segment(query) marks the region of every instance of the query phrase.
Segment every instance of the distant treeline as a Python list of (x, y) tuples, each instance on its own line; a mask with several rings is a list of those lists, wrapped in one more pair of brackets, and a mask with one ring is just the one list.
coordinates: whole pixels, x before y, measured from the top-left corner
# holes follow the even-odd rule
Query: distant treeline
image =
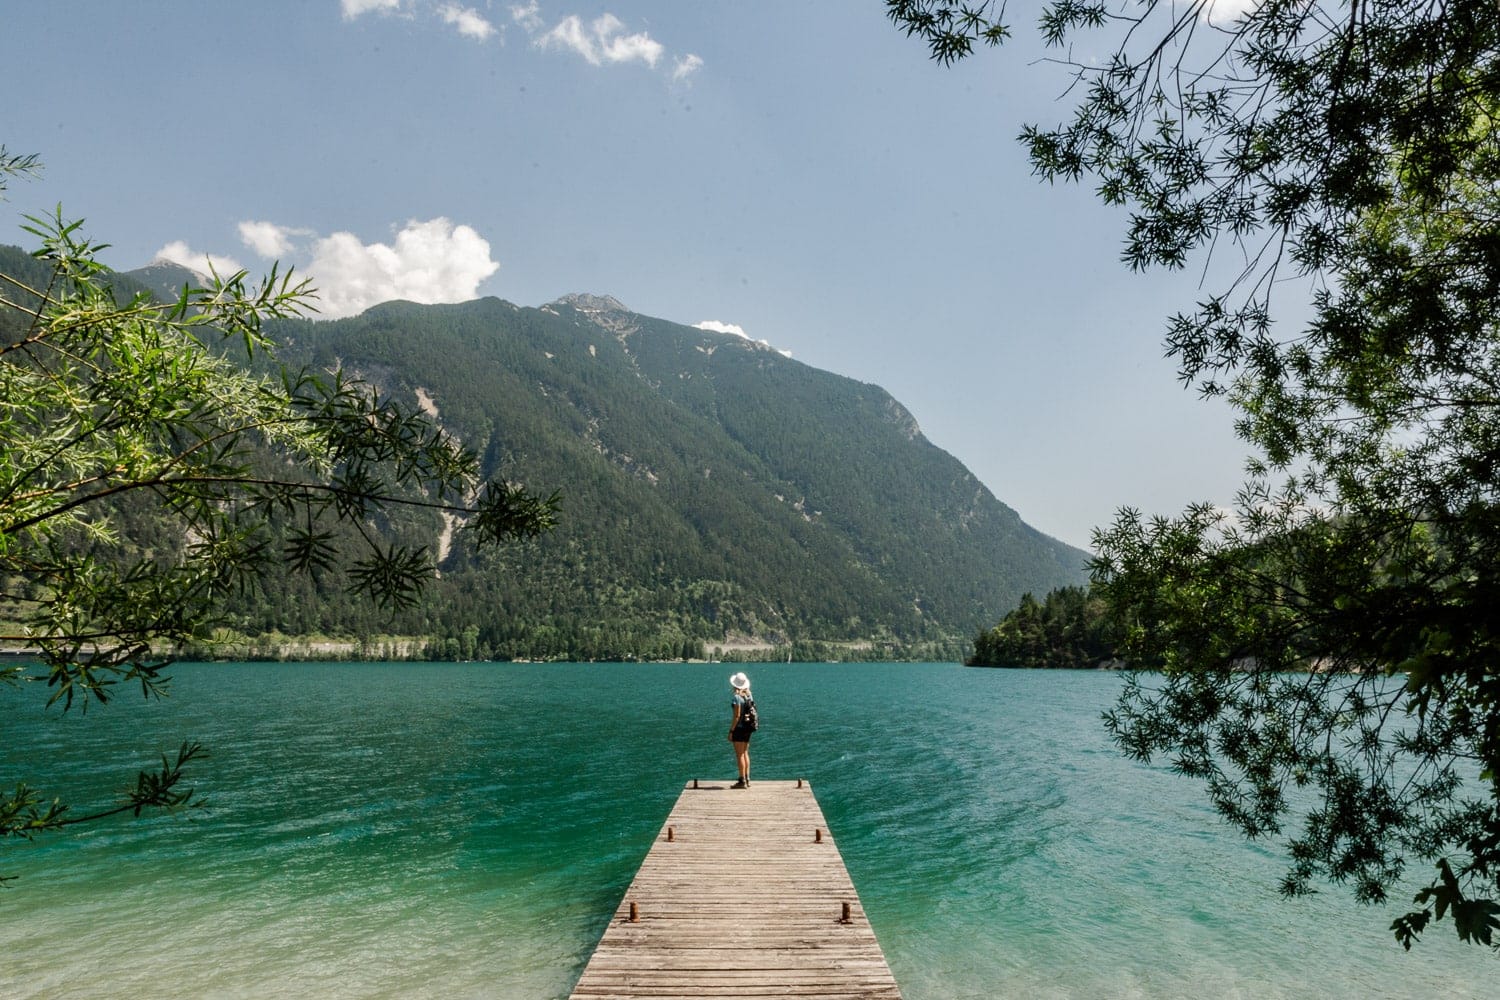
[(966, 643), (956, 640), (921, 642), (849, 642), (800, 640), (770, 647), (724, 647), (721, 643), (691, 639), (674, 648), (670, 642), (643, 642), (607, 650), (589, 646), (583, 635), (557, 634), (557, 644), (550, 648), (527, 646), (541, 655), (516, 654), (514, 647), (496, 649), (483, 640), (478, 626), (468, 625), (457, 635), (413, 636), (382, 636), (358, 639), (266, 633), (251, 637), (227, 631), (172, 651), (177, 659), (195, 661), (415, 661), (655, 662), (665, 661), (780, 662), (878, 662), (891, 661), (954, 662), (964, 655)]
[(972, 657), (966, 661), (969, 665), (1029, 668), (1076, 669), (1115, 665), (1115, 631), (1106, 603), (1085, 587), (1068, 586), (1050, 591), (1040, 603), (1029, 592), (1022, 597), (1018, 606), (994, 627), (980, 632), (976, 638)]

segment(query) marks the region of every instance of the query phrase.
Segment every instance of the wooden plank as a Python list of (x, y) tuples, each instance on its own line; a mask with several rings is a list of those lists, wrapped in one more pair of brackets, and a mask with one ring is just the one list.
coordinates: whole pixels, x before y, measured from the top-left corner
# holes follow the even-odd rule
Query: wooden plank
[[(809, 784), (792, 781), (754, 782), (749, 789), (731, 789), (727, 783), (700, 781), (697, 789), (689, 782), (664, 824), (570, 996), (576, 999), (797, 997), (821, 1000), (898, 1000), (901, 996)], [(849, 923), (841, 922), (848, 903)]]

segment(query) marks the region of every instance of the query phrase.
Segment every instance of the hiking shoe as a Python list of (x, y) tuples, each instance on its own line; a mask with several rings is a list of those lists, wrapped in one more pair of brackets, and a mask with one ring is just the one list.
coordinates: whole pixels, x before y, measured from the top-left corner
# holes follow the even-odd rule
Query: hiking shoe
[(748, 782), (743, 779), (740, 779), (730, 786), (732, 788), (744, 788), (748, 787)]

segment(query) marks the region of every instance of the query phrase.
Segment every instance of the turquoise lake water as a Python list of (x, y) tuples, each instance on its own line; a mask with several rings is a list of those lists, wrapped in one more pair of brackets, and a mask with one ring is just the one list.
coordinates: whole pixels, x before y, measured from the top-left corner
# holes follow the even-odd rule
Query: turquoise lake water
[[(40, 690), (0, 690), (0, 782), (27, 780), (80, 805), (101, 802), (137, 768), (187, 737), (203, 741), (214, 755), (191, 772), (212, 808), (174, 817), (110, 820), (64, 836), (0, 847), (0, 873), (22, 877), (0, 892), (0, 996), (61, 998), (292, 997), (566, 997), (686, 780), (733, 777), (726, 665), (258, 664), (176, 666), (171, 699), (150, 704), (128, 694), (87, 714), (43, 712)], [(1500, 994), (1500, 958), (1456, 943), (1446, 924), (1406, 954), (1385, 929), (1397, 910), (1362, 908), (1336, 887), (1308, 900), (1284, 901), (1274, 891), (1284, 866), (1271, 845), (1248, 844), (1219, 823), (1196, 784), (1118, 757), (1098, 721), (1121, 684), (1115, 674), (978, 670), (943, 664), (748, 666), (763, 724), (751, 750), (756, 778), (808, 777), (907, 1000), (1007, 997), (1494, 997)]]

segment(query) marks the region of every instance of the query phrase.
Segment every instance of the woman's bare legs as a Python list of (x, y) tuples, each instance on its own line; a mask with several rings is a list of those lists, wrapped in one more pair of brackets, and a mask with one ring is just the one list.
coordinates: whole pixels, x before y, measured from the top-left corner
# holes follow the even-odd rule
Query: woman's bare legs
[(750, 770), (750, 762), (748, 750), (749, 745), (748, 741), (744, 742), (735, 741), (733, 744), (740, 781), (748, 785)]

